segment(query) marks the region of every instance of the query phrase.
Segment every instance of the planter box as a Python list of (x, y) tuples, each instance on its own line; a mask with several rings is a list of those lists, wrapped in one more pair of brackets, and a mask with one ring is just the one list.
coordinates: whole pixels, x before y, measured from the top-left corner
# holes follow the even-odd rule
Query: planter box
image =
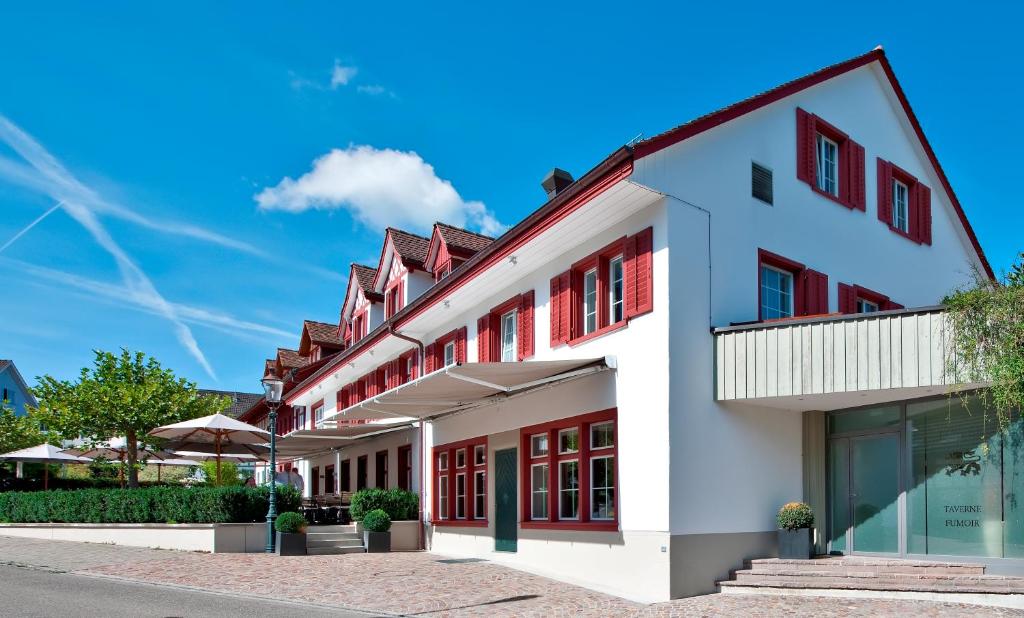
[[(392, 522), (391, 531), (391, 551), (418, 551), (420, 548), (420, 522), (417, 520), (397, 520)], [(361, 535), (364, 533), (361, 520), (355, 523), (357, 533)]]
[(275, 554), (281, 556), (294, 556), (307, 554), (306, 540), (307, 538), (305, 533), (288, 533), (276, 532)]
[(778, 529), (777, 533), (778, 537), (778, 553), (780, 559), (809, 559), (813, 557), (814, 544), (813, 537), (813, 528), (801, 528), (803, 529), (791, 530)]
[(390, 552), (391, 548), (391, 535), (390, 531), (384, 532), (372, 532), (363, 530), (364, 544), (367, 553), (383, 553)]
[(266, 523), (188, 524), (127, 524), (39, 523), (18, 523), (14, 524), (0, 524), (0, 535), (27, 538), (97, 543), (187, 551), (223, 553), (263, 552), (266, 539)]

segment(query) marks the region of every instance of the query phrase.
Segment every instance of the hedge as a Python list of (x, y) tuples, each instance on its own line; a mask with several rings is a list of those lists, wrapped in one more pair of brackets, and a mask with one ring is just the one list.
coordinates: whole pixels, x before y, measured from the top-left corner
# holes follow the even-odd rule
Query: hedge
[(350, 515), (354, 520), (361, 521), (368, 512), (379, 509), (384, 511), (392, 520), (413, 520), (418, 519), (418, 510), (419, 506), (417, 494), (398, 488), (386, 489), (372, 488), (357, 491), (351, 498)]
[[(90, 489), (66, 491), (62, 490), (35, 492), (0, 492), (0, 522), (18, 523), (240, 523), (264, 521), (268, 507), (268, 487), (152, 487), (136, 489)], [(277, 506), (280, 511), (294, 511), (300, 507), (300, 495), (291, 487), (278, 487)]]
[[(59, 478), (51, 474), (47, 484), (50, 490), (58, 489), (69, 490), (96, 488), (120, 488), (122, 482), (116, 478), (109, 479), (105, 478)], [(36, 478), (0, 478), (0, 492), (15, 491), (38, 491), (43, 489), (44, 482), (41, 475)], [(170, 486), (181, 487), (181, 482), (159, 481), (140, 481), (140, 487), (165, 487)]]

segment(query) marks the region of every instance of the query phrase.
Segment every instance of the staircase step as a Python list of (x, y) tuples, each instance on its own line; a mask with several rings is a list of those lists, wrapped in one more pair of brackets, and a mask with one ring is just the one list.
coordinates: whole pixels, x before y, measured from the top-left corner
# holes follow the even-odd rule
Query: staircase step
[(321, 547), (363, 547), (363, 541), (359, 539), (343, 540), (315, 540), (307, 539), (306, 548)]
[(361, 545), (357, 546), (347, 547), (329, 546), (331, 547), (311, 547), (307, 548), (307, 555), (325, 555), (338, 554), (361, 553), (365, 553), (365, 548)]
[(962, 593), (1015, 594), (1024, 594), (1024, 581), (1020, 578), (1007, 578), (996, 576), (951, 577), (943, 579), (938, 577), (922, 578), (912, 576), (893, 574), (895, 577), (866, 578), (862, 577), (822, 577), (746, 575), (735, 581), (724, 581), (719, 584), (724, 593), (730, 588), (828, 589)]
[(363, 537), (361, 535), (353, 533), (307, 533), (307, 539), (312, 540), (356, 540), (361, 541)]
[(819, 571), (895, 573), (930, 574), (973, 575), (984, 575), (985, 565), (970, 563), (939, 562), (877, 558), (845, 557), (820, 557), (809, 560), (769, 559), (757, 559), (749, 561), (749, 567), (758, 572), (793, 571)]
[(345, 525), (310, 525), (307, 529), (307, 533), (320, 533), (324, 532), (347, 533), (356, 533), (356, 524), (347, 524)]

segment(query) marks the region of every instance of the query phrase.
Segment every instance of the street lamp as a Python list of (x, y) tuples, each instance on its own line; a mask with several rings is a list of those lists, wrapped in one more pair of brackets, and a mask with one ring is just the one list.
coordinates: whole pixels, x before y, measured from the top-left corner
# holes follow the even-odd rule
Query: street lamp
[(267, 530), (267, 538), (265, 548), (265, 553), (274, 553), (275, 547), (274, 521), (277, 515), (276, 508), (276, 431), (277, 409), (281, 402), (283, 387), (283, 381), (271, 372), (261, 380), (265, 390), (265, 401), (269, 409), (268, 422), (268, 428), (270, 432), (270, 449), (269, 472), (270, 479), (269, 498), (269, 506), (266, 518)]

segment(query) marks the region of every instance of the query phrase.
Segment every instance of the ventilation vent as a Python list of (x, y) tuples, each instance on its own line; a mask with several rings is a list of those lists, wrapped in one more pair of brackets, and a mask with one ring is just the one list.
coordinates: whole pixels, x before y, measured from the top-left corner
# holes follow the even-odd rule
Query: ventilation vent
[(769, 169), (756, 163), (752, 163), (752, 196), (768, 204), (773, 204), (773, 186), (772, 171)]

